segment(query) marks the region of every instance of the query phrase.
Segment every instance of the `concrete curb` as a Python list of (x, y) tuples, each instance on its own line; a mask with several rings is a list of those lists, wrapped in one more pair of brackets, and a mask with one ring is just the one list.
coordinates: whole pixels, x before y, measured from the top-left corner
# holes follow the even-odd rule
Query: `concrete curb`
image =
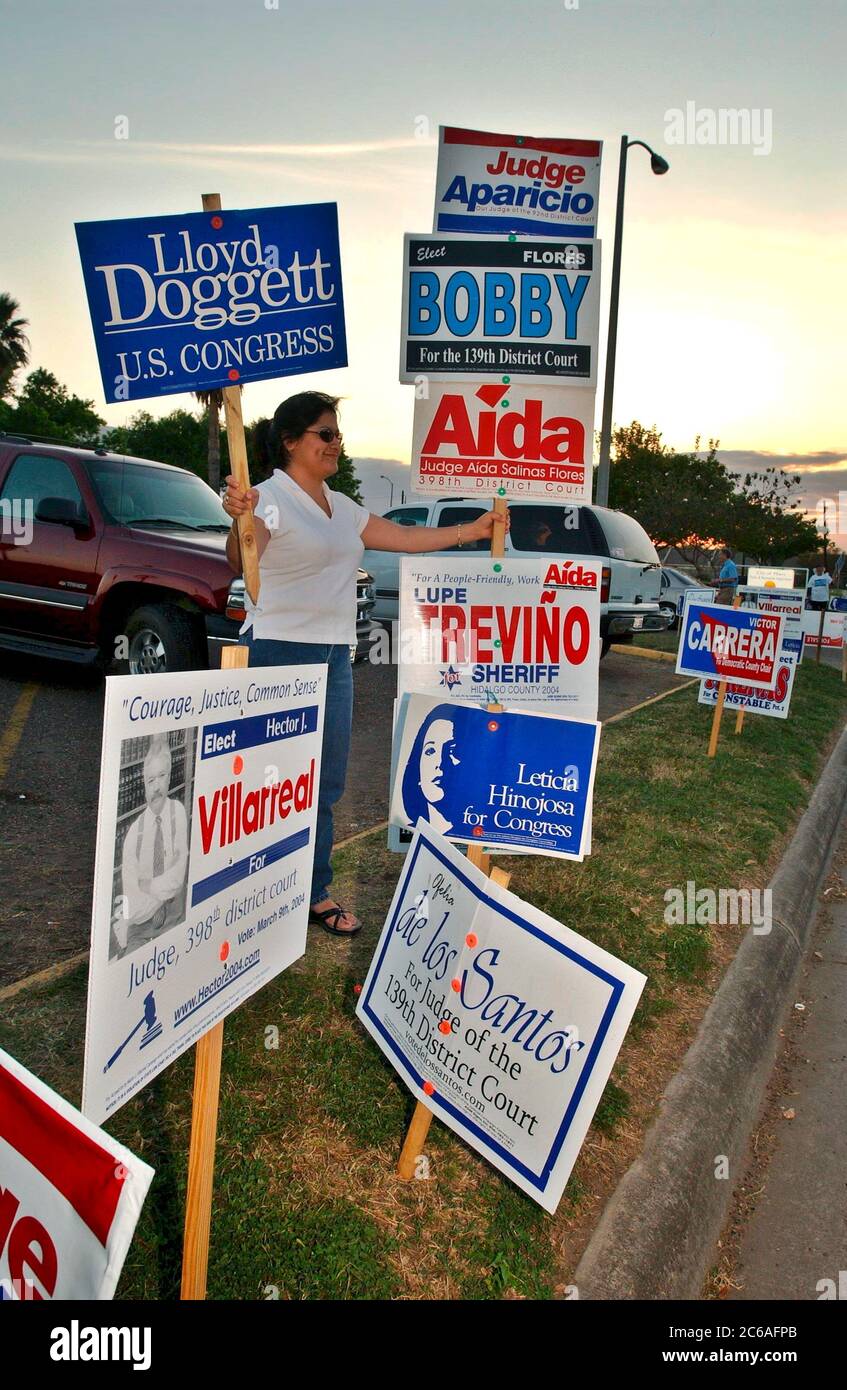
[(627, 656), (634, 656), (649, 660), (676, 663), (677, 657), (676, 653), (658, 649), (637, 647), (633, 644), (613, 644), (610, 649), (614, 652)]
[(730, 1175), (737, 1175), (776, 1055), (778, 1030), (814, 919), (814, 904), (847, 798), (847, 728), (832, 753), (793, 838), (771, 882), (774, 922), (768, 936), (748, 931), (713, 1000), (680, 1069), (668, 1085), (657, 1117), (647, 1134), (643, 1150), (617, 1187), (572, 1278), (581, 1299), (698, 1299), (732, 1200), (734, 1180), (716, 1180), (715, 1162), (718, 1155), (727, 1155)]

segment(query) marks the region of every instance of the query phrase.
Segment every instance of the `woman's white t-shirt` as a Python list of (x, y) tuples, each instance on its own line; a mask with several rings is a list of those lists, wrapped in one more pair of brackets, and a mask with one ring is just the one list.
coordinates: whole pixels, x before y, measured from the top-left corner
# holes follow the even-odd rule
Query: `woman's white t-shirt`
[(256, 605), (245, 595), (247, 618), (242, 631), (252, 630), (255, 638), (326, 644), (354, 644), (356, 640), (356, 573), (365, 547), (360, 536), (370, 518), (369, 512), (350, 498), (323, 485), (324, 494), (332, 510), (331, 516), (280, 468), (256, 488), (260, 496), (254, 515), (263, 521), (271, 536), (260, 561), (260, 595)]

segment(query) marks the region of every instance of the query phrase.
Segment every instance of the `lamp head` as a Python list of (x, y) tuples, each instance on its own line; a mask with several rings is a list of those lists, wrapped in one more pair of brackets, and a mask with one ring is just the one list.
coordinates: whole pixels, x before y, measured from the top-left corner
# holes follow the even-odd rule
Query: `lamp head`
[(656, 175), (662, 175), (668, 172), (669, 168), (669, 163), (661, 156), (651, 151), (651, 166), (652, 172)]

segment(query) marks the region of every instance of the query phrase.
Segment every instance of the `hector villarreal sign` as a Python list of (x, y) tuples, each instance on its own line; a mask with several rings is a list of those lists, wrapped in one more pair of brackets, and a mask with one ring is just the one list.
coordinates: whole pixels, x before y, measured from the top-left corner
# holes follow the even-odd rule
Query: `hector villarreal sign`
[(107, 683), (91, 945), (83, 1112), (100, 1123), (220, 1020), (302, 955), (305, 947), (319, 780), (326, 667), (318, 665), (108, 678)]
[(498, 373), (532, 377), (535, 383), (595, 385), (599, 316), (600, 243), (580, 243), (509, 241), (501, 238), (470, 240), (406, 235), (400, 380), (413, 382), (421, 374), (435, 381)]
[(444, 840), (419, 824), (357, 1006), (357, 1016), (414, 1094), (442, 1120), (547, 1211), (555, 1211), (622, 1042), (645, 981), (644, 976), (486, 877)]
[(508, 135), (441, 126), (436, 189), (434, 231), (505, 234), (510, 232), (590, 239), (596, 235), (602, 141)]
[(77, 224), (76, 230), (106, 400), (110, 402), (216, 388), (245, 382), (347, 366), (347, 358), (336, 204), (324, 204), (228, 211)]

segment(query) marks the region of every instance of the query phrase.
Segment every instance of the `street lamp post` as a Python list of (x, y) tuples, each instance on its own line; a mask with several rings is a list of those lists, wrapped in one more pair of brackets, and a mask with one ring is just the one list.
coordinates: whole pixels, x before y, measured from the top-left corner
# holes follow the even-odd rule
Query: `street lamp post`
[(669, 163), (642, 140), (629, 140), (625, 134), (621, 139), (612, 276), (610, 300), (599, 466), (597, 473), (595, 499), (597, 505), (608, 506), (610, 456), (619, 295), (627, 154), (629, 146), (643, 146), (651, 156), (651, 169), (654, 174), (661, 175), (668, 171)]
[(389, 508), (393, 508), (393, 481), (385, 475), (379, 475), (382, 480), (386, 481), (389, 485), (390, 489), (390, 493)]

